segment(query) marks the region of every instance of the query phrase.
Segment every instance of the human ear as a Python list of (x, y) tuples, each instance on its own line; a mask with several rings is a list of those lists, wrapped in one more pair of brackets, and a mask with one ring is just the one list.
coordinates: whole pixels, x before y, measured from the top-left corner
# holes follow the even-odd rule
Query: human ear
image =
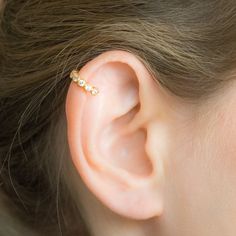
[[(99, 95), (93, 96), (86, 92), (73, 81), (69, 88), (66, 103), (66, 112), (68, 132), (68, 140), (71, 156), (76, 169), (91, 192), (106, 206), (118, 214), (134, 219), (147, 219), (161, 214), (163, 209), (162, 190), (162, 159), (164, 135), (162, 127), (157, 121), (163, 110), (160, 95), (161, 91), (147, 69), (138, 57), (128, 52), (115, 50), (103, 53), (86, 64), (80, 71), (80, 76), (99, 89)], [(154, 136), (156, 140), (154, 145), (153, 140)]]

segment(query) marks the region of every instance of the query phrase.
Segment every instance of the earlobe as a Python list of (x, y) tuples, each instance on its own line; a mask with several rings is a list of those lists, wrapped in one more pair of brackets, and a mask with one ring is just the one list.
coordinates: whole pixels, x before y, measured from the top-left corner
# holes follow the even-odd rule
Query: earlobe
[[(99, 89), (99, 94), (95, 97), (81, 91), (75, 83), (71, 83), (67, 96), (66, 109), (68, 133), (68, 140), (72, 159), (75, 166), (90, 191), (94, 193), (101, 202), (115, 212), (124, 216), (136, 219), (145, 219), (160, 215), (162, 211), (161, 184), (160, 173), (157, 173), (156, 163), (154, 156), (150, 155), (149, 144), (149, 128), (155, 111), (149, 108), (147, 102), (154, 98), (152, 94), (154, 82), (144, 66), (135, 56), (127, 52), (121, 51), (110, 51), (102, 54), (84, 66), (80, 72), (80, 76), (84, 78)], [(149, 90), (149, 94), (144, 93)]]

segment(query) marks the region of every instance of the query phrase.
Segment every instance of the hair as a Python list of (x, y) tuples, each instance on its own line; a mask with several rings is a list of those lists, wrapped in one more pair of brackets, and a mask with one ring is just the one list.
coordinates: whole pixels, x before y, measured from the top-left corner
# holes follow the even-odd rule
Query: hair
[(41, 235), (49, 231), (51, 235), (88, 235), (89, 230), (81, 213), (81, 207), (75, 200), (68, 170), (70, 159), (66, 139), (66, 127), (64, 106), (69, 83), (68, 75), (72, 69), (81, 67), (101, 53), (110, 50), (125, 50), (134, 54), (142, 61), (158, 83), (174, 96), (190, 102), (199, 102), (221, 90), (233, 77), (236, 59), (236, 5), (234, 0), (201, 0), (197, 1), (175, 0), (168, 1), (160, 0), (96, 0), (56, 0), (52, 1), (28, 0), (6, 0), (1, 13), (0, 24), (0, 122), (1, 126), (0, 137), (0, 199), (6, 207), (1, 206), (0, 221), (0, 235), (34, 235), (32, 230)]

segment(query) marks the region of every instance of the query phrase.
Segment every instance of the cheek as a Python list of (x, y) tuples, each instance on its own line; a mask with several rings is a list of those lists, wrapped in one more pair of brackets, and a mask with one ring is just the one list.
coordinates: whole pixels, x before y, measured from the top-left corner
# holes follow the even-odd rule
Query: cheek
[(182, 221), (178, 223), (193, 224), (193, 227), (201, 225), (204, 221), (208, 222), (210, 221), (219, 222), (223, 212), (232, 212), (236, 213), (236, 204), (235, 205), (236, 194), (236, 166), (236, 103), (217, 111), (205, 116), (200, 122), (194, 122), (188, 126), (181, 127), (173, 145), (167, 167), (167, 173), (168, 184), (167, 195), (169, 217), (175, 222)]
[(216, 156), (214, 159), (225, 168), (223, 169), (229, 174), (236, 175), (236, 83), (234, 83), (220, 96), (219, 96), (217, 104), (218, 104), (210, 116), (209, 122), (213, 123), (212, 124), (212, 130), (211, 130), (214, 135), (212, 138), (212, 147), (217, 151)]
[(221, 166), (221, 170), (227, 173), (224, 174), (226, 174), (236, 176), (236, 104), (232, 104), (235, 106), (229, 106), (229, 107), (222, 110), (218, 113), (218, 120), (217, 118), (215, 124), (213, 127), (214, 130), (211, 132), (215, 135), (214, 136), (209, 142), (211, 146), (210, 149), (214, 154), (215, 152), (215, 156), (211, 156), (217, 164)]
[(209, 177), (211, 181), (215, 181), (219, 186), (221, 182), (227, 180), (229, 184), (231, 180), (236, 180), (236, 96), (229, 96), (228, 98), (224, 98), (217, 106), (209, 106), (206, 111), (201, 112), (201, 117), (196, 123), (192, 124), (193, 128), (191, 134), (190, 142), (186, 143), (185, 147), (188, 153), (191, 153), (192, 158), (187, 158), (187, 163), (195, 170), (196, 174), (195, 178), (198, 178), (202, 175), (206, 184)]
[(191, 148), (193, 152), (192, 159), (188, 159), (189, 165), (194, 173), (192, 177), (195, 181), (201, 185), (201, 188), (205, 187), (209, 197), (212, 196), (218, 196), (222, 195), (222, 191), (234, 192), (236, 198), (236, 192), (234, 186), (236, 186), (236, 102), (229, 102), (233, 100), (228, 100), (227, 105), (222, 104), (213, 111), (209, 112), (196, 127), (195, 133), (193, 133), (193, 145)]

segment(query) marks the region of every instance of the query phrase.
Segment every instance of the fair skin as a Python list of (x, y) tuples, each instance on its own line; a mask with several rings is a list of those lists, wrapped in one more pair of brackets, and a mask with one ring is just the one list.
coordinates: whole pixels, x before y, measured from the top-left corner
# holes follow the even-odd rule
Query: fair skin
[(78, 184), (79, 195), (84, 215), (94, 236), (142, 236), (146, 235), (171, 236), (236, 236), (236, 140), (236, 85), (235, 81), (210, 98), (195, 104), (181, 99), (168, 92), (152, 79), (151, 74), (137, 57), (129, 52), (121, 51), (109, 51), (100, 55), (89, 62), (80, 70), (80, 75), (101, 90), (97, 96), (88, 95), (72, 81), (67, 96), (66, 109), (68, 140), (72, 161), (83, 182)]

